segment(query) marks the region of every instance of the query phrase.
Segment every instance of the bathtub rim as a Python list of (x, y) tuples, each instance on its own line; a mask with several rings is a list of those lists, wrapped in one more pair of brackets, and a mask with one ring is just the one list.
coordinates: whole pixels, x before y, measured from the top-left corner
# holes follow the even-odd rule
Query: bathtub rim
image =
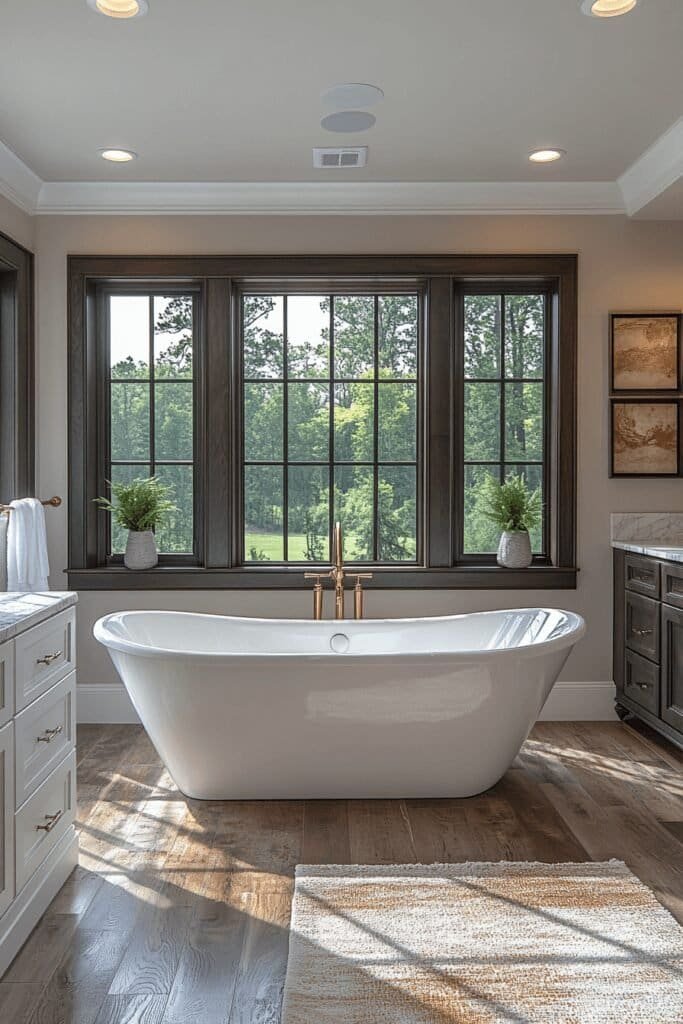
[[(520, 608), (494, 609), (437, 616), (421, 616), (357, 620), (351, 619), (326, 619), (317, 621), (307, 618), (288, 618), (226, 615), (207, 612), (192, 612), (167, 609), (134, 609), (109, 613), (97, 619), (92, 630), (94, 638), (107, 649), (130, 655), (148, 658), (181, 657), (202, 660), (228, 660), (246, 661), (281, 659), (325, 660), (346, 659), (376, 661), (382, 659), (393, 660), (474, 657), (488, 660), (506, 656), (531, 657), (547, 654), (572, 647), (584, 637), (587, 631), (585, 619), (578, 613), (559, 608), (531, 606)], [(449, 622), (477, 616), (488, 616), (526, 612), (553, 612), (562, 614), (570, 620), (571, 627), (560, 636), (552, 639), (513, 647), (488, 649), (474, 648), (452, 650), (442, 649), (418, 652), (402, 651), (353, 651), (337, 652), (333, 650), (311, 651), (206, 651), (189, 648), (159, 647), (122, 638), (111, 633), (108, 623), (123, 616), (135, 617), (149, 615), (199, 618), (264, 625), (275, 623), (282, 625), (336, 628), (342, 633), (344, 624), (357, 627), (365, 623), (374, 625), (385, 623), (397, 625), (425, 622)]]

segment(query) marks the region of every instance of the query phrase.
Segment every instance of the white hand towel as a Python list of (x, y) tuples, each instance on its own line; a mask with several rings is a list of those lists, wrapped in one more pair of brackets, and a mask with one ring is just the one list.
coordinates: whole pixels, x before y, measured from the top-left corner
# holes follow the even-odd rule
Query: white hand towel
[(48, 590), (48, 581), (49, 569), (44, 509), (39, 500), (32, 498), (25, 498), (11, 502), (7, 538), (7, 589), (11, 592), (40, 592)]

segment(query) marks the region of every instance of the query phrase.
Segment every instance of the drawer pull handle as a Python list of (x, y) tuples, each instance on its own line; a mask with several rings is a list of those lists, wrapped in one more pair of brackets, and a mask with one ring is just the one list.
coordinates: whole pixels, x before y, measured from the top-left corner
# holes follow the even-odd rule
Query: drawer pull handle
[(48, 833), (52, 831), (63, 815), (63, 810), (60, 810), (54, 814), (49, 814), (45, 815), (46, 824), (40, 824), (36, 826), (36, 831), (44, 831)]
[(654, 633), (654, 628), (651, 627), (647, 628), (633, 628), (632, 633), (637, 636), (642, 638), (650, 636)]
[(52, 662), (56, 660), (62, 656), (63, 653), (62, 650), (47, 654), (37, 659), (36, 662), (38, 665), (42, 665), (49, 666)]
[(652, 575), (646, 575), (633, 573), (631, 577), (632, 580), (643, 584), (647, 585), (652, 583)]
[(63, 732), (63, 726), (59, 724), (59, 726), (45, 730), (44, 734), (37, 737), (36, 742), (41, 742), (50, 743), (58, 735)]

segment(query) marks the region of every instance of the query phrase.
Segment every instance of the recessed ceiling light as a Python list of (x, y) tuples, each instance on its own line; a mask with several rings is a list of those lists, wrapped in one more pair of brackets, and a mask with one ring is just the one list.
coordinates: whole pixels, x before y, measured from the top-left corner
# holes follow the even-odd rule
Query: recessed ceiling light
[(601, 18), (608, 18), (623, 15), (631, 11), (636, 7), (638, 0), (580, 0), (581, 9), (585, 15)]
[(543, 164), (555, 162), (561, 159), (565, 154), (564, 150), (553, 148), (543, 148), (532, 152), (528, 155), (531, 162)]
[(88, 5), (97, 12), (112, 18), (129, 19), (145, 15), (148, 11), (148, 4), (147, 0), (87, 0)]
[(113, 148), (111, 149), (104, 149), (99, 152), (102, 158), (111, 162), (122, 163), (129, 162), (136, 159), (137, 155), (134, 151)]
[(374, 106), (384, 98), (384, 93), (382, 89), (373, 85), (362, 83), (348, 83), (335, 86), (322, 93), (321, 98), (323, 105), (331, 111), (363, 110)]
[(368, 112), (353, 110), (345, 110), (332, 113), (322, 118), (321, 123), (321, 127), (330, 132), (345, 133), (353, 133), (365, 131), (370, 128), (375, 124), (376, 120), (375, 116)]

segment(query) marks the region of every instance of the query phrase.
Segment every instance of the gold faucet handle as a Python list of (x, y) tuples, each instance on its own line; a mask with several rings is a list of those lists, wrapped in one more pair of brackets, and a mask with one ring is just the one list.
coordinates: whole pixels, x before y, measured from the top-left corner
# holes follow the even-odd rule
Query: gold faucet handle
[(329, 571), (324, 573), (320, 573), (304, 572), (304, 579), (313, 579), (319, 582), (324, 579), (329, 578)]
[(348, 573), (349, 579), (354, 579), (358, 582), (365, 579), (373, 579), (373, 573)]

